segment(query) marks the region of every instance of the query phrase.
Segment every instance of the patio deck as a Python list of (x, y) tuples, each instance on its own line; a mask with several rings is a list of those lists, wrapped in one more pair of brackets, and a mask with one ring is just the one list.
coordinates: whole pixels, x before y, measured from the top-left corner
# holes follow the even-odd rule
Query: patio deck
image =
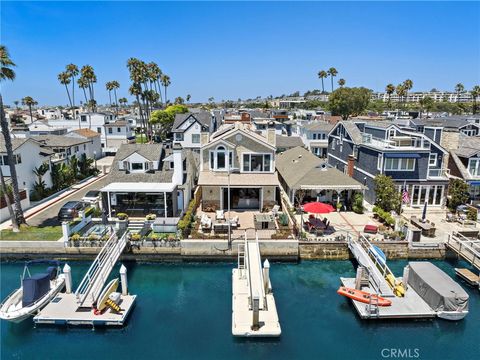
[[(247, 236), (255, 237), (255, 231), (258, 235), (259, 239), (271, 239), (272, 235), (276, 234), (276, 230), (255, 230), (254, 216), (256, 214), (261, 214), (257, 211), (231, 211), (229, 212), (225, 212), (225, 219), (232, 219), (238, 216), (238, 227), (232, 227), (231, 235), (233, 239), (241, 238), (243, 239), (245, 235), (245, 231), (247, 231)], [(211, 236), (218, 235), (213, 232), (213, 225), (216, 221), (216, 212), (206, 212), (201, 210), (201, 206), (197, 210), (196, 215), (199, 220), (202, 214), (206, 214), (212, 221), (212, 230), (208, 232), (202, 231), (201, 226), (198, 230), (199, 233)], [(229, 236), (226, 234), (217, 234), (223, 237)]]

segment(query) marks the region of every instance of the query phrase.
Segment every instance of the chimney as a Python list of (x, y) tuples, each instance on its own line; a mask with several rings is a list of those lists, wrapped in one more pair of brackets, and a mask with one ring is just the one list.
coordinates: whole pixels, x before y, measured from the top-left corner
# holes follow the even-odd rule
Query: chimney
[(183, 182), (183, 158), (182, 147), (179, 143), (175, 143), (177, 144), (174, 144), (172, 149), (173, 155), (174, 168), (173, 172), (172, 181), (174, 184), (181, 185)]
[(249, 113), (245, 112), (241, 113), (241, 121), (244, 122), (250, 122), (251, 118)]
[(200, 142), (201, 146), (206, 145), (208, 143), (209, 139), (209, 133), (207, 132), (201, 132), (200, 137)]
[(276, 146), (276, 136), (275, 129), (269, 128), (266, 132), (267, 142), (272, 145), (275, 146)]
[(355, 158), (352, 154), (348, 156), (347, 169), (347, 175), (351, 177), (353, 177), (354, 172), (354, 168)]

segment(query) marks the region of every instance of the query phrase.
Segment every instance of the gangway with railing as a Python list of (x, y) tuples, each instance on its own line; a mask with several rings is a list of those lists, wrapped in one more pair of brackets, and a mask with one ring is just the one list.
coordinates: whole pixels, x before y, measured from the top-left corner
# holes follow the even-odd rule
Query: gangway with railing
[(459, 233), (453, 232), (448, 238), (446, 245), (447, 247), (474, 267), (478, 270), (480, 270), (480, 240), (476, 240), (470, 239)]
[(75, 292), (75, 295), (77, 302), (79, 308), (84, 307), (91, 308), (96, 302), (113, 268), (118, 260), (126, 245), (127, 241), (128, 231), (125, 231), (121, 237), (119, 238), (115, 231), (112, 229), (110, 237), (103, 247), (90, 267)]

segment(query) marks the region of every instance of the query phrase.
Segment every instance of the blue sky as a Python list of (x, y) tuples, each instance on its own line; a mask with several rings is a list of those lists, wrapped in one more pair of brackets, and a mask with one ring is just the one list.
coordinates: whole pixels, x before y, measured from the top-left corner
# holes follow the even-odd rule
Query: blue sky
[(14, 83), (1, 85), (5, 103), (10, 103), (30, 94), (41, 104), (67, 104), (64, 88), (57, 82), (57, 75), (69, 63), (92, 65), (97, 73), (96, 95), (99, 103), (105, 103), (109, 97), (103, 87), (106, 81), (117, 80), (121, 85), (119, 96), (127, 96), (129, 83), (126, 61), (130, 56), (157, 62), (164, 72), (170, 75), (172, 83), (169, 89), (169, 98), (191, 94), (193, 101), (204, 101), (211, 96), (218, 100), (277, 95), (321, 87), (316, 72), (334, 66), (339, 72), (339, 78), (345, 78), (348, 86), (364, 86), (381, 91), (389, 81), (396, 84), (408, 78), (414, 81), (414, 90), (451, 89), (460, 81), (468, 88), (480, 83), (480, 4), (476, 2), (310, 2), (303, 3), (274, 2), (1, 2), (1, 43), (8, 47), (12, 58), (17, 64), (17, 79)]

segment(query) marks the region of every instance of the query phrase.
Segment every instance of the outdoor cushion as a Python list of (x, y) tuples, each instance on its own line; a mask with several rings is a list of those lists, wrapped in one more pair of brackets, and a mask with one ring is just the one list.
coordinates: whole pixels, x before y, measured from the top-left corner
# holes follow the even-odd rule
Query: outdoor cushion
[(372, 233), (376, 234), (378, 231), (378, 227), (375, 225), (365, 225), (364, 230), (362, 230), (366, 233)]

